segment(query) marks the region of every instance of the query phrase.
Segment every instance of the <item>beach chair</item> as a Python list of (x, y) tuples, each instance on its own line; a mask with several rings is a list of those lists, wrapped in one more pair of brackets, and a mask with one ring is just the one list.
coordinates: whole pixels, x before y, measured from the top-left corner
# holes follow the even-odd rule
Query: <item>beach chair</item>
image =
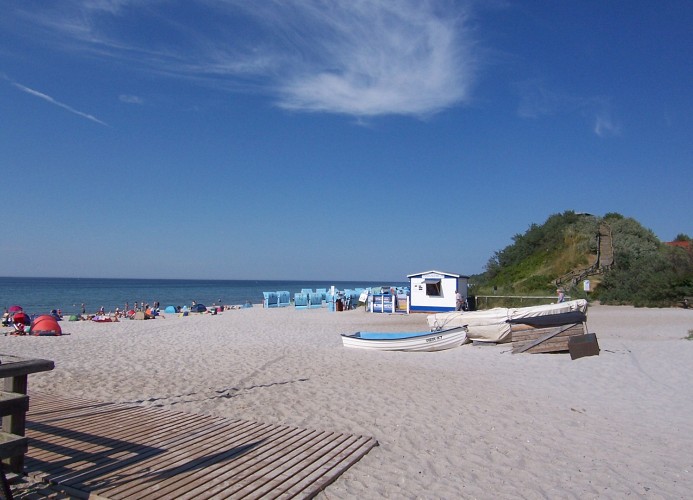
[(276, 291), (278, 299), (277, 304), (278, 307), (286, 307), (290, 305), (291, 300), (289, 291)]
[(358, 303), (358, 298), (359, 300), (360, 293), (353, 289), (345, 289), (344, 294), (344, 301), (345, 309), (351, 309), (355, 308)]
[(323, 301), (327, 300), (327, 289), (323, 288), (316, 288), (316, 293), (320, 293)]
[(263, 292), (263, 306), (264, 308), (268, 308), (277, 307), (278, 305), (278, 297), (276, 292)]
[(329, 311), (334, 312), (335, 310), (335, 302), (336, 298), (334, 294), (329, 293), (328, 291), (326, 294), (326, 304)]
[(322, 293), (317, 292), (313, 292), (309, 294), (308, 295), (308, 307), (311, 308), (318, 308), (322, 307), (322, 303), (323, 301), (322, 296), (323, 298)]
[(304, 309), (308, 307), (308, 295), (304, 293), (298, 293), (298, 292), (294, 294), (294, 305), (296, 309)]

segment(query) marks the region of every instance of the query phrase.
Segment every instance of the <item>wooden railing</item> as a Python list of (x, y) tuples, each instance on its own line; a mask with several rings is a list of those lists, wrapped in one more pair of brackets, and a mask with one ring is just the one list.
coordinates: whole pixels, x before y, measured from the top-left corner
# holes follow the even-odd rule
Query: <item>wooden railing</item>
[(555, 280), (557, 286), (575, 287), (581, 281), (590, 276), (602, 274), (612, 268), (614, 261), (614, 257), (613, 244), (610, 226), (606, 222), (601, 222), (597, 236), (597, 254), (595, 262), (590, 266), (585, 268), (571, 271)]
[[(536, 296), (526, 295), (522, 296), (512, 295), (476, 295), (474, 299), (476, 310), (489, 308), (489, 299), (504, 299), (500, 301), (513, 302), (511, 303), (519, 302), (520, 306), (542, 305), (544, 304), (557, 302), (557, 296), (554, 295), (550, 296)], [(570, 296), (566, 295), (565, 300), (572, 300)]]

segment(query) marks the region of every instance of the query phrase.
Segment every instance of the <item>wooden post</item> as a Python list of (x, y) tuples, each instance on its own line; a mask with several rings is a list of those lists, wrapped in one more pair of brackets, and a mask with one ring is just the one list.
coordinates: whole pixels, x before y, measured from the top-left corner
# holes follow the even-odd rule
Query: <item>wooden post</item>
[[(2, 417), (2, 431), (18, 436), (25, 436), (26, 414), (24, 410), (19, 411)], [(4, 390), (13, 393), (26, 395), (28, 388), (28, 376), (25, 374), (6, 378), (4, 382)], [(24, 465), (24, 454), (9, 458), (4, 462), (8, 464), (8, 470), (19, 474), (22, 473)]]

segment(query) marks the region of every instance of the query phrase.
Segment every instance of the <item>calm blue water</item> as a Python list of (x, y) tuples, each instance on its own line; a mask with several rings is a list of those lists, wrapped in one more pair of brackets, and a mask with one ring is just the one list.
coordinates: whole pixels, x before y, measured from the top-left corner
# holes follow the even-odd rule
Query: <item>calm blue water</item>
[(0, 277), (0, 309), (19, 304), (29, 314), (45, 314), (54, 309), (61, 309), (64, 314), (79, 313), (83, 302), (88, 313), (93, 313), (103, 306), (106, 311), (114, 311), (116, 307), (123, 309), (127, 301), (131, 308), (135, 301), (151, 304), (158, 300), (162, 308), (171, 305), (177, 306), (190, 305), (192, 301), (208, 305), (223, 303), (227, 305), (242, 304), (248, 301), (254, 304), (262, 303), (264, 291), (289, 291), (292, 295), (304, 288), (330, 288), (333, 284), (338, 290), (379, 286), (408, 286), (408, 283), (356, 282), (234, 280), (186, 280), (140, 279), (52, 278), (22, 278)]

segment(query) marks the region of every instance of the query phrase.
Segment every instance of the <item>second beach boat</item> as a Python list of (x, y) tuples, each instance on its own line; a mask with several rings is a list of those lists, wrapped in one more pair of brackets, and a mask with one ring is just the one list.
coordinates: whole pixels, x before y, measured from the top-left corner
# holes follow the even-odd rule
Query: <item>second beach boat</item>
[(396, 333), (378, 332), (358, 332), (351, 334), (342, 334), (343, 346), (348, 347), (387, 351), (439, 351), (457, 347), (465, 343), (467, 339), (467, 331), (466, 326), (460, 326), (450, 329), (437, 331)]

